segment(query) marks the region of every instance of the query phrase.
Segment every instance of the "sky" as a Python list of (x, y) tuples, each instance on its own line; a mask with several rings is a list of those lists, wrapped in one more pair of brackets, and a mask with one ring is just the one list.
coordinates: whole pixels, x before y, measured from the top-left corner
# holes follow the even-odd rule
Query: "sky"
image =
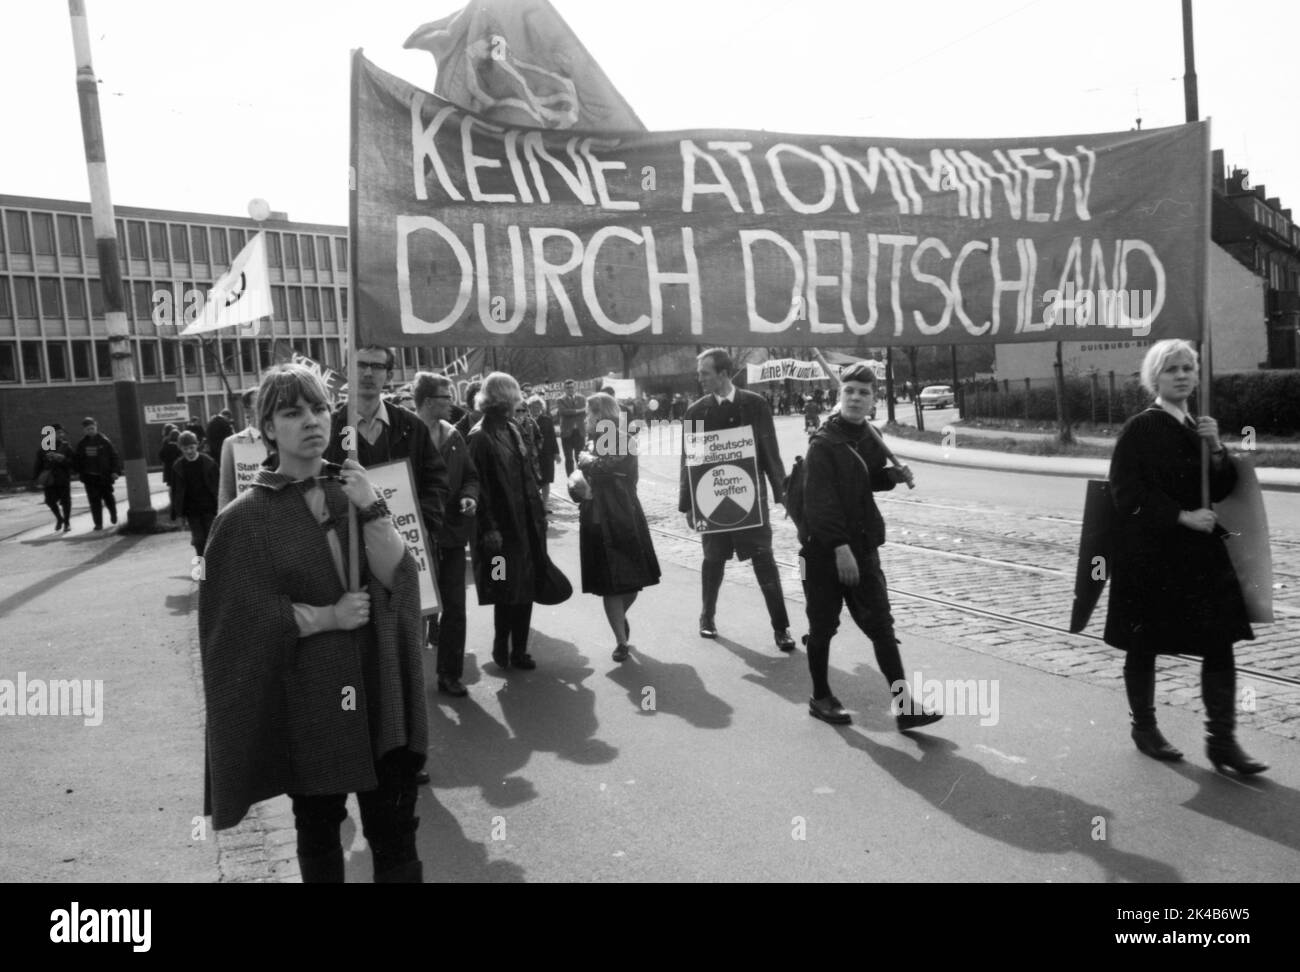
[[(1185, 121), (1180, 0), (936, 0), (908, 3), (854, 0), (551, 0), (649, 130), (732, 128), (875, 138), (1014, 137), (1117, 131), (1179, 124)], [(347, 223), (348, 51), (362, 46), (370, 61), (432, 91), (436, 66), (428, 52), (402, 50), (404, 39), (419, 26), (455, 11), (457, 1), (356, 0), (86, 0), (114, 204), (244, 216), (255, 197), (299, 222)], [(1300, 216), (1300, 143), (1295, 46), (1300, 35), (1300, 5), (1290, 0), (1196, 0), (1196, 58), (1201, 116), (1212, 118), (1212, 144)], [(0, 89), (3, 93), (0, 193), (88, 200), (68, 6), (58, 0), (6, 0), (0, 13)]]

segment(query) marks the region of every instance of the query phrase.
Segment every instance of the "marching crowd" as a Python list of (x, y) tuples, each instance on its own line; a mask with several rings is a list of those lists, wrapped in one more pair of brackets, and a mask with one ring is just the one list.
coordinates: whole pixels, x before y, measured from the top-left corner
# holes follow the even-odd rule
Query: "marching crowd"
[[(358, 792), (364, 832), (374, 851), (376, 881), (420, 881), (414, 809), (428, 742), (422, 671), (425, 648), (435, 651), (438, 690), (452, 697), (465, 696), (467, 549), (477, 601), (493, 610), (492, 660), (498, 672), (538, 667), (528, 648), (534, 604), (559, 604), (573, 588), (547, 555), (547, 506), (556, 468), (563, 460), (569, 495), (578, 504), (582, 591), (600, 598), (620, 664), (631, 656), (630, 609), (661, 572), (638, 493), (636, 425), (608, 390), (583, 397), (568, 380), (554, 410), (505, 372), (487, 375), (457, 416), (453, 383), (442, 375), (421, 372), (411, 385), (413, 412), (382, 398), (394, 361), (391, 349), (368, 346), (357, 351), (356, 428), (313, 367), (298, 363), (273, 367), (243, 402), (248, 427), (236, 433), (228, 413), (210, 423), (206, 455), (194, 430), (169, 429), (162, 457), (175, 515), (188, 519), (196, 553), (206, 559), (199, 620), (207, 712), (207, 810), (219, 830), (237, 824), (255, 801), (287, 793), (292, 797), (303, 881), (340, 881), (344, 864), (338, 831), (347, 792)], [(751, 561), (779, 652), (796, 650), (773, 546), (770, 505), (785, 505), (796, 524), (809, 634), (804, 639), (812, 684), (810, 715), (839, 726), (852, 719), (829, 685), (829, 652), (844, 610), (872, 644), (899, 730), (912, 731), (942, 718), (910, 698), (878, 551), (886, 533), (873, 493), (914, 481), (868, 421), (875, 403), (875, 374), (868, 365), (849, 365), (839, 376), (835, 410), (813, 426), (806, 457), (786, 475), (767, 399), (733, 384), (730, 355), (716, 347), (697, 356), (697, 377), (704, 394), (680, 415), (700, 432), (750, 427), (756, 444), (760, 526), (702, 534), (700, 637), (719, 636), (719, 596), (728, 560)], [(1202, 656), (1208, 756), (1215, 766), (1250, 775), (1265, 770), (1236, 743), (1234, 641), (1253, 638), (1240, 589), (1212, 510), (1202, 505), (1198, 487), (1201, 442), (1212, 451), (1211, 498), (1216, 501), (1232, 490), (1237, 475), (1212, 417), (1191, 418), (1186, 403), (1196, 384), (1196, 351), (1187, 341), (1160, 341), (1148, 351), (1140, 375), (1155, 404), (1129, 421), (1115, 447), (1109, 481), (1119, 522), (1105, 637), (1125, 653), (1124, 675), (1136, 748), (1159, 761), (1182, 758), (1155, 724), (1155, 658), (1172, 652)], [(69, 476), (82, 476), (99, 530), (102, 504), (116, 523), (111, 483), (122, 471), (117, 453), (89, 418), (75, 451), (61, 428), (40, 460), (47, 502), (66, 531)], [(422, 622), (415, 564), (365, 471), (374, 464), (408, 459), (424, 525), (433, 550), (441, 612)], [(250, 488), (235, 497), (233, 444), (261, 441), (268, 455)], [(683, 454), (678, 505), (691, 529), (700, 529)], [(355, 555), (359, 585), (348, 578), (349, 552)], [(357, 509), (358, 537), (349, 528), (348, 505)]]

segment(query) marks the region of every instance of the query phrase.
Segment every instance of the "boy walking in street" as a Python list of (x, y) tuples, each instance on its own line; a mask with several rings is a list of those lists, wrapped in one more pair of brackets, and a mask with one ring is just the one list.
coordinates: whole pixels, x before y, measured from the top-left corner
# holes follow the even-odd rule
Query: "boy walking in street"
[(173, 520), (183, 516), (188, 521), (196, 556), (202, 556), (218, 509), (219, 470), (217, 464), (210, 456), (199, 451), (197, 437), (187, 430), (179, 436), (178, 442), (183, 456), (175, 462), (172, 472), (174, 496), (171, 515)]
[(90, 416), (82, 421), (83, 436), (76, 448), (76, 466), (85, 489), (90, 507), (95, 531), (103, 530), (103, 507), (107, 507), (113, 525), (118, 520), (113, 487), (114, 480), (123, 473), (123, 465), (111, 441), (105, 436), (99, 433), (96, 420)]

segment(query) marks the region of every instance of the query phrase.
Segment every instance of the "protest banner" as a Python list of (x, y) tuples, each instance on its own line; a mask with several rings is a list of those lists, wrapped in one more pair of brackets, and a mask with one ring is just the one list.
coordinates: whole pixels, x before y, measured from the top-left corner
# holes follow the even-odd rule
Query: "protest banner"
[(827, 373), (818, 362), (795, 359), (769, 359), (759, 364), (747, 364), (747, 380), (750, 385), (757, 383), (790, 379), (804, 381), (827, 380)]
[(692, 506), (692, 518), (701, 533), (725, 532), (752, 528), (763, 525), (762, 505), (759, 501), (759, 473), (755, 437), (752, 425), (708, 432), (686, 432), (683, 436), (683, 448)]
[(257, 440), (239, 433), (227, 439), (231, 444), (235, 473), (235, 492), (237, 496), (250, 488), (268, 454), (264, 439), (259, 436)]
[(409, 460), (403, 459), (366, 468), (366, 476), (388, 504), (394, 524), (415, 561), (419, 575), (420, 602), (422, 616), (441, 612), (434, 564), (416, 492), (414, 479)]
[(353, 61), (355, 321), (362, 345), (544, 346), (643, 343), (743, 346), (866, 346), (1199, 337), (1204, 319), (1209, 209), (1208, 122), (1141, 131), (1012, 139), (869, 139), (736, 131), (594, 133), (510, 127), (481, 118), (374, 67), (357, 52)]

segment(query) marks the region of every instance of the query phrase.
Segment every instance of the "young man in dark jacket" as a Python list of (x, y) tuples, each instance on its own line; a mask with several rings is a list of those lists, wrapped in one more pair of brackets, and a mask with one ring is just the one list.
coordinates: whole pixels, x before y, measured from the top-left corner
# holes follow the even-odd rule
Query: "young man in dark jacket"
[(866, 420), (874, 400), (874, 373), (868, 365), (853, 365), (840, 375), (840, 410), (813, 434), (805, 461), (801, 567), (810, 632), (806, 644), (813, 685), (809, 714), (833, 724), (847, 724), (851, 718), (828, 687), (829, 645), (838, 628), (842, 608), (846, 603), (853, 620), (872, 642), (878, 666), (889, 683), (899, 730), (908, 731), (938, 720), (942, 715), (919, 710), (909, 696), (878, 551), (885, 539), (884, 524), (872, 492), (890, 490), (899, 482), (912, 483), (911, 470), (888, 467), (884, 447)]
[[(394, 365), (392, 349), (371, 346), (357, 350), (358, 386), (356, 393), (358, 424), (354, 437), (358, 460), (363, 467), (409, 458), (417, 495), (427, 535), (431, 544), (441, 530), (448, 491), (446, 464), (431, 439), (427, 428), (416, 415), (397, 406), (382, 402), (381, 393)], [(330, 441), (323, 457), (328, 462), (340, 464), (347, 458), (344, 437), (347, 420), (347, 407), (341, 406), (333, 412)]]
[(187, 430), (177, 437), (182, 456), (174, 462), (172, 470), (172, 484), (173, 496), (171, 520), (183, 517), (188, 521), (196, 556), (203, 556), (212, 525), (218, 511), (218, 495), (219, 473), (216, 461), (206, 454), (199, 452), (197, 437)]
[(428, 643), (437, 650), (438, 690), (456, 698), (469, 694), (462, 683), (466, 634), (466, 584), (465, 547), (473, 532), (479, 494), (479, 476), (464, 439), (449, 421), (453, 396), (453, 384), (445, 376), (422, 372), (415, 376), (412, 389), (418, 416), (425, 424), (446, 465), (449, 491), (442, 529), (436, 537), (436, 573), (442, 610), (441, 616), (429, 616), (427, 630)]
[[(771, 484), (773, 502), (784, 504), (783, 486), (785, 471), (782, 464), (772, 416), (765, 400), (759, 394), (736, 388), (731, 380), (732, 359), (724, 349), (714, 348), (702, 352), (697, 359), (697, 375), (705, 395), (691, 405), (685, 414), (686, 432), (706, 432), (751, 427), (756, 446), (758, 473), (758, 498), (764, 517), (760, 526), (739, 530), (703, 534), (702, 594), (703, 606), (698, 629), (701, 637), (716, 638), (715, 609), (727, 562), (734, 554), (741, 561), (752, 558), (754, 572), (766, 604), (777, 647), (786, 653), (795, 650), (779, 574), (772, 552), (772, 530), (765, 477)], [(684, 451), (680, 468), (679, 509), (691, 525), (693, 509)]]
[(95, 418), (87, 417), (82, 422), (84, 435), (76, 447), (76, 465), (86, 492), (92, 515), (95, 532), (103, 529), (103, 506), (108, 508), (112, 525), (117, 523), (117, 513), (113, 487), (114, 480), (122, 474), (123, 467), (122, 462), (110, 440), (99, 432)]
[(44, 502), (56, 516), (56, 532), (70, 532), (71, 478), (75, 463), (75, 456), (67, 434), (62, 425), (54, 422), (45, 433), (53, 432), (54, 442), (48, 442), (43, 438), (40, 451), (38, 451), (33, 476), (38, 477), (45, 472), (49, 473), (48, 482), (44, 484)]

